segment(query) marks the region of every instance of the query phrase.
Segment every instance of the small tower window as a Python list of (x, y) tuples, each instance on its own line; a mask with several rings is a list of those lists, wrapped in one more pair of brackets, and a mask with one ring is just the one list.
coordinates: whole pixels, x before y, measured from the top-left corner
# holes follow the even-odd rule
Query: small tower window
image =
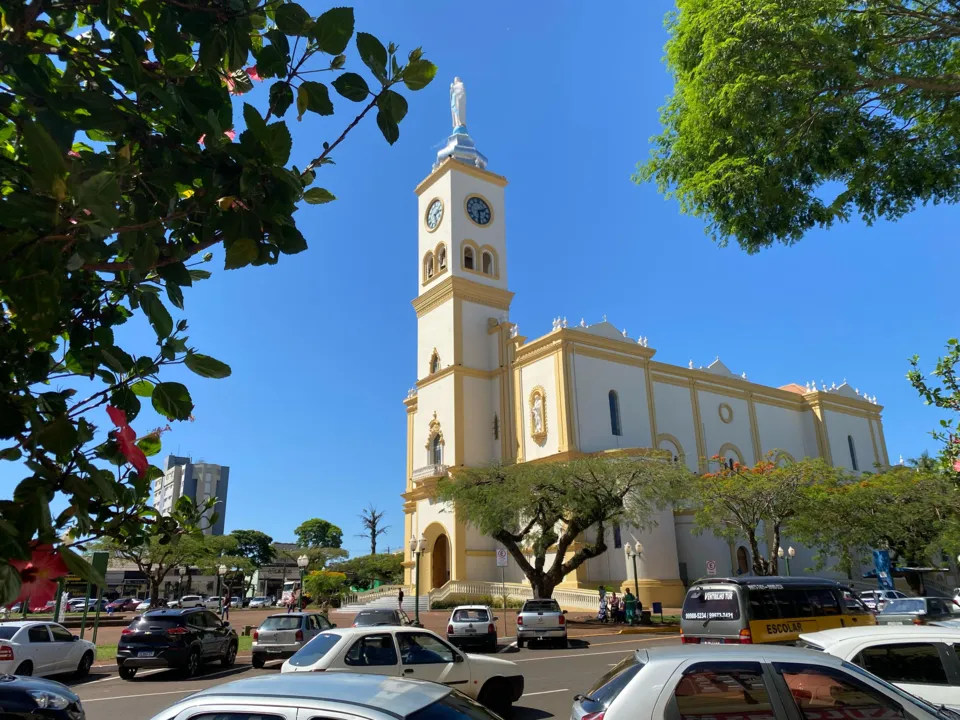
[(484, 252), (482, 256), (482, 273), (489, 275), (493, 275), (493, 262), (492, 255), (488, 252)]
[(854, 441), (852, 435), (848, 435), (847, 439), (848, 441), (848, 445), (851, 462), (852, 467), (854, 471), (859, 471), (858, 461)]
[(619, 400), (616, 391), (612, 390), (608, 393), (610, 415), (611, 431), (614, 436), (622, 436), (622, 431), (620, 415)]
[(463, 262), (464, 268), (471, 270), (475, 269), (475, 263), (474, 252), (471, 247), (464, 248), (464, 253)]
[(439, 270), (445, 270), (447, 262), (445, 245), (444, 247), (442, 244), (437, 252), (437, 262)]
[(438, 465), (443, 465), (443, 447), (440, 436), (439, 434), (434, 436), (431, 445), (431, 464)]
[(427, 253), (427, 254), (424, 260), (424, 275), (425, 281), (433, 277), (435, 270), (434, 261), (434, 257), (432, 253)]

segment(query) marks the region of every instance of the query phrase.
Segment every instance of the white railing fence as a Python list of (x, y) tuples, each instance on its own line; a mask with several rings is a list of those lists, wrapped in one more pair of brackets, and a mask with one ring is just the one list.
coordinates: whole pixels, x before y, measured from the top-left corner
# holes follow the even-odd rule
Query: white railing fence
[(343, 605), (360, 603), (363, 604), (388, 596), (395, 596), (401, 588), (407, 594), (408, 588), (403, 585), (382, 585), (378, 587), (367, 591), (355, 593), (347, 593), (343, 598)]
[[(429, 593), (431, 605), (435, 602), (443, 600), (452, 595), (481, 596), (501, 597), (505, 592), (508, 600), (525, 600), (534, 598), (532, 588), (528, 585), (517, 583), (504, 583), (481, 581), (449, 581), (442, 587), (434, 590)], [(598, 604), (597, 591), (560, 588), (556, 588), (553, 593), (553, 597), (563, 609), (594, 610)]]

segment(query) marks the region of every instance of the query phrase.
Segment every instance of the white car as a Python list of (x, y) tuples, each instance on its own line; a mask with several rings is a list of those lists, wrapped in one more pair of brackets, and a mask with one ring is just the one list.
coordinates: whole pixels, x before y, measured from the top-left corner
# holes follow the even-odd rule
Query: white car
[(879, 625), (841, 628), (811, 633), (802, 633), (799, 639), (808, 646), (856, 664), (883, 679), (933, 704), (960, 709), (960, 685), (955, 684), (955, 676), (959, 668), (956, 648), (960, 645), (960, 629), (942, 627)]
[(872, 590), (859, 593), (859, 597), (869, 609), (875, 612), (880, 612), (888, 602), (898, 599), (903, 599), (908, 597), (905, 593), (895, 590)]
[(198, 595), (184, 595), (179, 600), (175, 599), (168, 602), (167, 606), (172, 608), (176, 607), (185, 608), (204, 607), (204, 600), (202, 596)]
[(203, 606), (207, 609), (216, 612), (220, 612), (221, 608), (221, 602), (220, 598), (211, 596), (206, 598), (203, 602)]
[(524, 678), (516, 664), (500, 658), (462, 653), (430, 630), (406, 626), (370, 626), (328, 630), (320, 633), (284, 663), (280, 672), (287, 673), (316, 671), (366, 673), (418, 679), (442, 683), (455, 688), (500, 714), (509, 711), (511, 704), (523, 695)]
[(260, 596), (252, 598), (249, 604), (249, 608), (253, 609), (258, 608), (271, 607), (272, 605), (268, 598)]
[(952, 720), (955, 716), (897, 688), (857, 666), (821, 652), (768, 644), (757, 645), (699, 644), (640, 648), (599, 679), (592, 687), (575, 696), (570, 720), (641, 720), (725, 718), (747, 720), (847, 720), (872, 718), (886, 720)]
[(151, 598), (146, 598), (139, 603), (135, 608), (135, 612), (144, 612), (150, 609), (151, 605)]
[(57, 623), (29, 621), (0, 623), (0, 674), (32, 675), (41, 676), (72, 672), (79, 678), (88, 674), (95, 658), (96, 646), (90, 641), (82, 640)]

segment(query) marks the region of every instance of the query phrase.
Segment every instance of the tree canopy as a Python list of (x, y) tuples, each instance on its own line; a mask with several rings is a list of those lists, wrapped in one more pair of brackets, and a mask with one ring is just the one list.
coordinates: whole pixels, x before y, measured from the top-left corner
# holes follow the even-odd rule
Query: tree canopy
[(378, 580), (385, 584), (398, 584), (403, 582), (403, 555), (399, 553), (382, 553), (359, 556), (331, 565), (330, 568), (346, 574), (352, 583), (365, 588), (372, 587), (374, 581)]
[(951, 416), (940, 421), (941, 429), (933, 432), (933, 437), (941, 442), (940, 467), (943, 472), (960, 473), (960, 429), (957, 424), (957, 418), (960, 413), (960, 379), (957, 374), (960, 363), (960, 340), (952, 338), (947, 342), (947, 354), (939, 359), (929, 378), (920, 371), (919, 356), (914, 356), (911, 360), (912, 369), (908, 372), (907, 377), (926, 403), (950, 412)]
[(236, 530), (229, 534), (236, 544), (235, 555), (248, 558), (255, 569), (274, 562), (276, 556), (273, 544), (273, 538), (259, 530)]
[(298, 545), (307, 548), (340, 548), (342, 544), (342, 530), (337, 526), (323, 519), (313, 518), (303, 522), (295, 529)]
[(683, 212), (705, 219), (710, 236), (724, 244), (732, 238), (750, 253), (776, 243), (794, 244), (811, 228), (829, 226), (857, 214), (866, 221), (899, 218), (920, 203), (956, 202), (960, 194), (960, 74), (957, 70), (960, 8), (954, 0), (677, 0), (677, 12), (668, 17), (667, 65), (675, 80), (674, 92), (661, 112), (662, 132), (656, 139), (652, 158), (639, 166), (635, 181), (655, 181), (661, 190), (677, 198)]
[[(606, 534), (616, 523), (628, 524), (640, 530), (655, 524), (657, 512), (669, 502), (670, 486), (688, 472), (682, 466), (658, 458), (654, 457), (587, 457), (559, 463), (524, 463), (516, 465), (458, 469), (454, 478), (442, 481), (439, 487), (440, 498), (453, 501), (458, 516), (502, 544), (531, 583), (535, 597), (549, 597), (564, 577), (588, 560), (607, 551)], [(567, 555), (576, 540), (579, 547)], [(547, 555), (554, 557), (547, 567)]]
[[(54, 544), (75, 573), (96, 581), (91, 566), (69, 546), (90, 538), (111, 537), (138, 548), (154, 536), (167, 541), (182, 530), (176, 518), (160, 518), (149, 504), (150, 485), (162, 472), (147, 459), (160, 452), (162, 429), (132, 428), (145, 401), (170, 422), (192, 419), (195, 404), (185, 384), (162, 378), (164, 368), (180, 364), (202, 378), (227, 378), (230, 366), (202, 352), (188, 336), (184, 310), (188, 289), (212, 274), (199, 266), (221, 247), (226, 270), (273, 264), (308, 247), (294, 215), (301, 203), (324, 204), (336, 198), (318, 179), (350, 132), (369, 115), (389, 144), (396, 142), (409, 105), (399, 90), (420, 91), (437, 72), (418, 47), (402, 55), (397, 46), (355, 29), (354, 10), (337, 6), (314, 17), (294, 1), (97, 0), (12, 0), (4, 4), (0, 28), (0, 461), (23, 462), (26, 474), (11, 498), (0, 503), (0, 558), (30, 558), (31, 543)], [(293, 149), (288, 123), (307, 114), (317, 117), (317, 147)], [(0, 605), (18, 596), (21, 577), (10, 564), (0, 563)], [(148, 323), (157, 338), (154, 346), (134, 347), (124, 323)], [(260, 107), (234, 98), (269, 80)], [(57, 495), (66, 496), (67, 508), (53, 517), (49, 506)], [(65, 529), (74, 533), (70, 544), (59, 543)]]

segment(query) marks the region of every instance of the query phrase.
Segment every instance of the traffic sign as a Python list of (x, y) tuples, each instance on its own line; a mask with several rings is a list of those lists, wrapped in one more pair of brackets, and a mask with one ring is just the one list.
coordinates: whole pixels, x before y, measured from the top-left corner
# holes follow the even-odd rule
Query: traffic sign
[(508, 554), (506, 548), (497, 548), (496, 553), (496, 567), (508, 567)]
[(708, 560), (706, 563), (706, 569), (707, 575), (713, 576), (717, 574), (717, 565), (716, 561), (712, 560)]

